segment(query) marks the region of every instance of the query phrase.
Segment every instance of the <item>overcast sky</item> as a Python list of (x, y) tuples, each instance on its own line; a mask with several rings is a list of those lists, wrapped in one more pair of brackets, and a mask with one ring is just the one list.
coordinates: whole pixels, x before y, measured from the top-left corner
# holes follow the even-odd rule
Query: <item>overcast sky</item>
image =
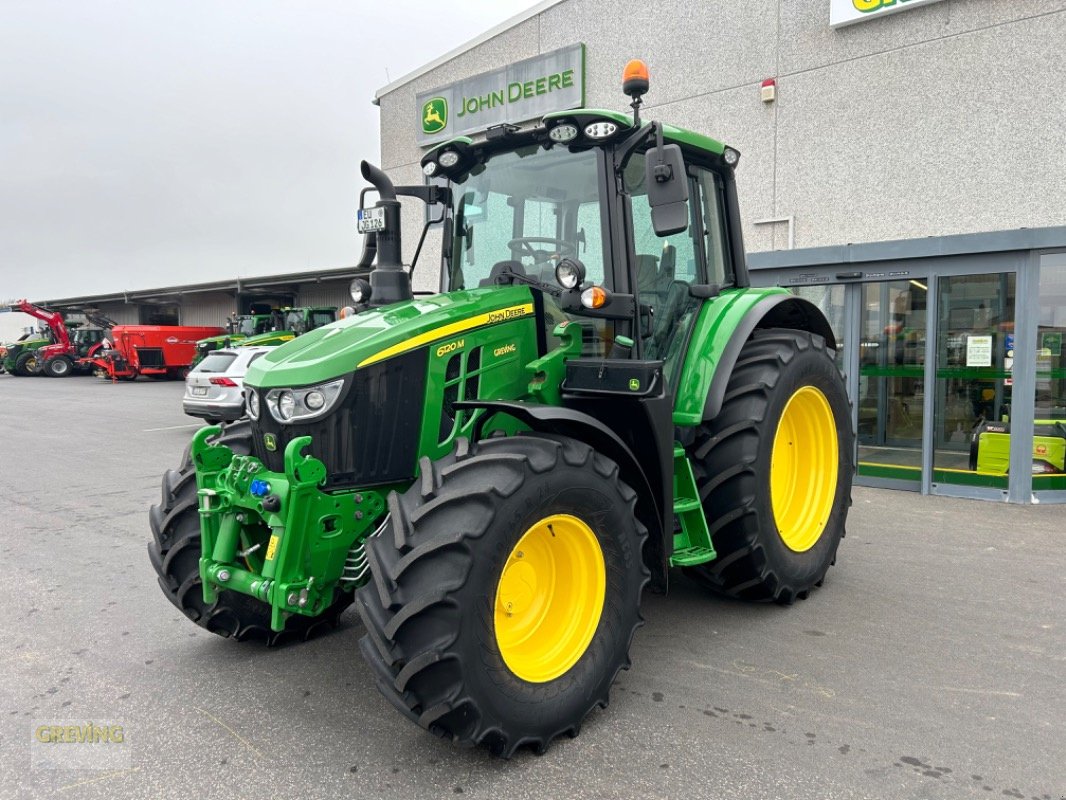
[(282, 0), (0, 0), (0, 301), (23, 296), (40, 299), (350, 264), (358, 257), (354, 217), (359, 188), (358, 162), (379, 157), (378, 109), (369, 102), (378, 89), (532, 5), (536, 0), (362, 1)]

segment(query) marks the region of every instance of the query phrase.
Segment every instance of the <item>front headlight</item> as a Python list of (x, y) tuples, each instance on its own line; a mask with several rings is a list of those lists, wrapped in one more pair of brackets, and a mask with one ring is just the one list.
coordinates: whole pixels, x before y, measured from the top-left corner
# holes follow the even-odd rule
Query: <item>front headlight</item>
[(246, 410), (249, 418), (256, 422), (259, 418), (260, 411), (259, 402), (259, 397), (257, 391), (253, 388), (245, 386), (245, 393)]
[(328, 383), (296, 389), (271, 389), (265, 396), (266, 404), (274, 419), (284, 424), (316, 418), (329, 412), (340, 396), (344, 383), (343, 378)]
[(292, 419), (296, 409), (296, 402), (292, 392), (287, 391), (283, 391), (276, 397), (276, 407), (281, 421), (288, 421)]

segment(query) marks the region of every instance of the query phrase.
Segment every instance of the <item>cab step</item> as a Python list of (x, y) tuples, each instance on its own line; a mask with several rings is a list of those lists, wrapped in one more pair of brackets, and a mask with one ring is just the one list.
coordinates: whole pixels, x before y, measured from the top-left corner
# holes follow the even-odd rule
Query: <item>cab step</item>
[(671, 566), (693, 566), (711, 561), (717, 556), (711, 541), (708, 526), (696, 485), (690, 462), (683, 448), (675, 444), (673, 454), (674, 458), (673, 497), (673, 512), (680, 530), (674, 534), (674, 546), (670, 561)]

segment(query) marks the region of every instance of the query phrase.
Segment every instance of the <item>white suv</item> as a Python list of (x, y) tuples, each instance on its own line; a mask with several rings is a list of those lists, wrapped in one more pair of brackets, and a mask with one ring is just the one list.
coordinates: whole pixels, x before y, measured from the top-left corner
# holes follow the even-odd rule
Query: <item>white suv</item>
[(204, 419), (213, 424), (236, 420), (244, 416), (243, 380), (250, 364), (274, 348), (251, 346), (217, 350), (210, 353), (191, 370), (186, 379), (186, 389), (183, 401), (184, 412), (188, 415)]

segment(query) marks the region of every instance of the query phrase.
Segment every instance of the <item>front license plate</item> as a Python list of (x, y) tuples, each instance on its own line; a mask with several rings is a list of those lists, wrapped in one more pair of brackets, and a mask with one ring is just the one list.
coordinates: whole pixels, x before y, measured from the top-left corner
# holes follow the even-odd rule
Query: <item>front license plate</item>
[(382, 208), (373, 207), (375, 208), (361, 209), (357, 211), (357, 228), (359, 233), (364, 234), (372, 232), (384, 231), (386, 226), (385, 219), (385, 210)]

